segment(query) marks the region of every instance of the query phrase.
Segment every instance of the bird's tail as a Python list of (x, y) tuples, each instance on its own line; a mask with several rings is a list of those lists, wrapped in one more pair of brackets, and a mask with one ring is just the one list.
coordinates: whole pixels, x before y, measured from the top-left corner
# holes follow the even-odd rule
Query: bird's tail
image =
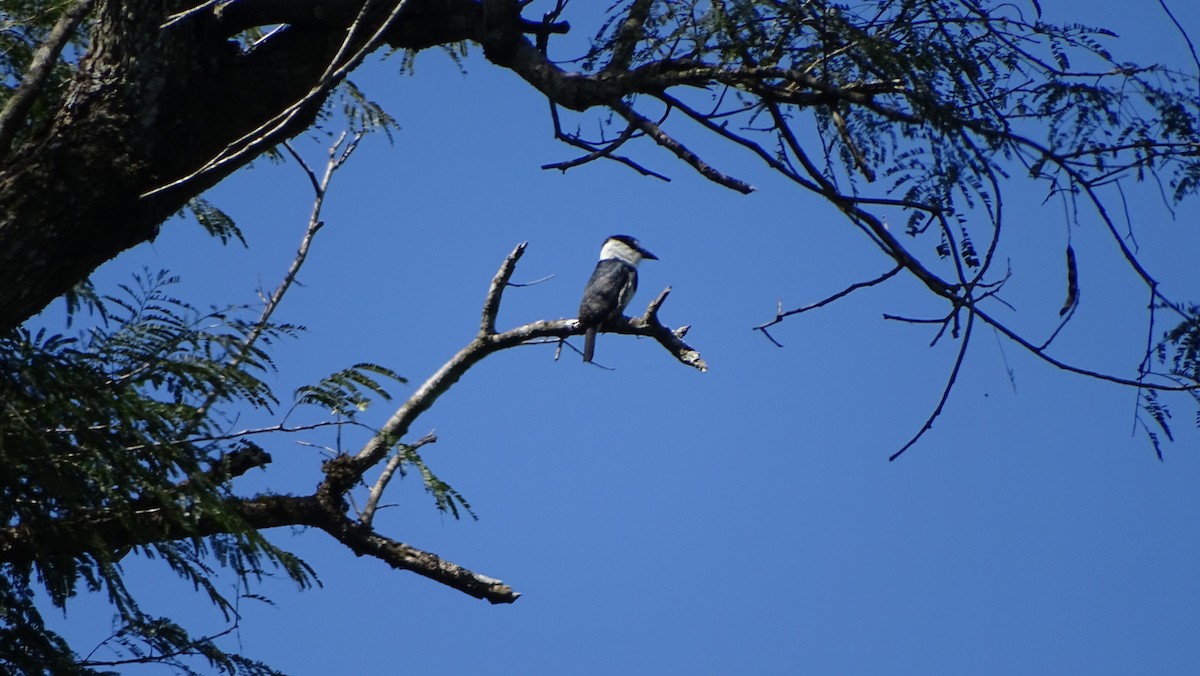
[(583, 362), (591, 362), (594, 352), (597, 329), (594, 327), (590, 327), (585, 331), (585, 335), (583, 353)]

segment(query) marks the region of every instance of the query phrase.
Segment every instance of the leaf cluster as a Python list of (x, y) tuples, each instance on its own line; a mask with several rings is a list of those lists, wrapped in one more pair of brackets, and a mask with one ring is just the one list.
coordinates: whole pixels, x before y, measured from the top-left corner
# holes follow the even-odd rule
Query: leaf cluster
[[(1158, 362), (1166, 367), (1167, 376), (1182, 384), (1192, 385), (1194, 389), (1188, 390), (1196, 409), (1194, 424), (1200, 429), (1200, 306), (1192, 305), (1182, 310), (1183, 317), (1176, 326), (1165, 332), (1154, 350)], [(1172, 416), (1170, 407), (1162, 400), (1154, 390), (1147, 390), (1142, 397), (1142, 408), (1168, 440), (1174, 440), (1169, 422)], [(1161, 460), (1162, 454), (1158, 435), (1147, 426), (1147, 431), (1154, 447)]]
[[(235, 602), (214, 584), (214, 565), (234, 573), (242, 589), (271, 569), (280, 569), (303, 588), (316, 582), (307, 565), (267, 541), (231, 507), (229, 479), (223, 463), (233, 454), (256, 450), (247, 440), (218, 441), (227, 423), (219, 411), (232, 403), (270, 409), (277, 401), (262, 376), (273, 368), (261, 347), (243, 354), (240, 347), (253, 325), (237, 317), (237, 308), (201, 311), (169, 293), (177, 279), (163, 272), (140, 274), (117, 295), (95, 300), (103, 320), (73, 336), (18, 329), (0, 339), (0, 526), (15, 534), (38, 532), (32, 556), (0, 565), (0, 665), (63, 664), (65, 643), (46, 628), (33, 600), (34, 586), (42, 588), (56, 608), (64, 609), (79, 586), (105, 594), (115, 610), (121, 645), (140, 642), (155, 655), (191, 654), (228, 673), (242, 670), (241, 661), (144, 612), (127, 586), (121, 563), (130, 550), (110, 543), (112, 533), (132, 533), (139, 555), (159, 560), (211, 600), (229, 619), (236, 618)], [(295, 333), (297, 326), (266, 326), (260, 344)], [(195, 533), (202, 527), (223, 535), (163, 539), (159, 533)]]

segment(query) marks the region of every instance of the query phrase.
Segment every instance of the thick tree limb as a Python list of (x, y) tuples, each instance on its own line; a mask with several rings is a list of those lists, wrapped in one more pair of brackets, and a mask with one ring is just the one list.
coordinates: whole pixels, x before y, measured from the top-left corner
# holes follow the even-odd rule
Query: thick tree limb
[(6, 156), (19, 126), (43, 90), (53, 66), (83, 18), (91, 10), (94, 0), (77, 0), (61, 16), (44, 43), (38, 47), (22, 81), (9, 98), (0, 114), (0, 157)]
[[(324, 531), (360, 555), (374, 556), (397, 568), (413, 572), (475, 597), (495, 603), (512, 603), (519, 595), (501, 581), (471, 571), (430, 553), (383, 536), (339, 513), (332, 512), (312, 496), (260, 496), (249, 499), (231, 499), (227, 507), (243, 518), (248, 526), (258, 530), (287, 526), (313, 527)], [(82, 521), (60, 523), (53, 533), (34, 533), (21, 527), (0, 528), (0, 563), (29, 563), (45, 556), (82, 555), (99, 546), (113, 552), (156, 542), (214, 535), (229, 532), (225, 521), (201, 517), (196, 524), (183, 524), (164, 518), (160, 510), (145, 510), (137, 515), (136, 528), (130, 528), (129, 519), (100, 516)]]

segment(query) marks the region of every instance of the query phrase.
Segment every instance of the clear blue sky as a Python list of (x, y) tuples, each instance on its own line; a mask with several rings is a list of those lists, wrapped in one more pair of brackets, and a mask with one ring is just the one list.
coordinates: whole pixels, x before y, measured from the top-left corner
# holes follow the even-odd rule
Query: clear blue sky
[[(593, 164), (561, 175), (538, 166), (575, 156), (552, 139), (545, 101), (531, 88), (471, 51), (464, 75), (440, 52), (420, 55), (414, 77), (398, 75), (399, 61), (373, 59), (353, 79), (400, 121), (394, 144), (372, 136), (335, 179), (314, 253), (279, 317), (309, 326), (308, 334), (278, 349), (280, 394), (359, 360), (386, 364), (414, 381), (393, 391), (402, 398), (473, 336), (487, 283), (514, 244), (530, 242), (514, 280), (553, 279), (506, 293), (500, 326), (573, 315), (600, 243), (609, 233), (633, 233), (662, 260), (643, 264), (638, 310), (667, 284), (675, 288), (661, 314), (668, 323), (693, 325), (689, 338), (712, 366), (706, 375), (681, 366), (648, 340), (602, 334), (596, 353), (613, 371), (584, 367), (574, 353), (555, 363), (553, 345), (510, 350), (477, 366), (414, 426), (415, 436), (435, 429), (441, 440), (424, 453), (431, 466), (470, 500), (481, 520), (455, 521), (436, 512), (415, 476), (395, 483), (377, 525), (383, 533), (509, 583), (524, 595), (514, 606), (491, 606), (373, 560), (357, 559), (320, 533), (274, 532), (273, 537), (317, 567), (324, 588), (296, 594), (283, 579), (264, 583), (274, 607), (247, 600), (235, 646), (290, 673), (637, 674), (821, 673), (826, 674), (1182, 674), (1200, 671), (1200, 437), (1182, 414), (1162, 464), (1133, 425), (1135, 393), (1060, 373), (981, 329), (953, 398), (930, 434), (896, 463), (886, 462), (935, 406), (958, 344), (947, 339), (931, 350), (932, 328), (882, 321), (882, 312), (931, 317), (944, 311), (912, 282), (901, 279), (779, 326), (780, 350), (750, 329), (784, 306), (807, 304), (889, 268), (886, 260), (832, 209), (784, 184), (727, 148), (696, 145), (709, 161), (760, 188), (748, 197), (714, 187), (664, 152), (642, 145), (638, 157), (674, 181), (647, 179), (614, 164)], [(254, 300), (255, 289), (274, 287), (300, 239), (311, 200), (307, 183), (295, 167), (260, 161), (208, 195), (245, 229), (251, 248), (222, 247), (179, 219), (154, 242), (108, 264), (96, 281), (113, 285), (144, 265), (183, 274), (182, 293), (199, 304)], [(1082, 366), (1132, 375), (1145, 339), (1144, 294), (1118, 262), (1102, 225), (1089, 216), (1071, 235), (1081, 259), (1082, 304), (1057, 353)], [(1053, 326), (1064, 292), (1062, 203), (1010, 191), (1009, 249), (1014, 275), (1006, 297), (1019, 310), (1016, 325), (1040, 337)], [(1112, 26), (1123, 35), (1112, 47), (1132, 60), (1192, 65), (1186, 45), (1154, 3), (1084, 2), (1042, 3), (1051, 18)], [(1134, 205), (1141, 251), (1172, 297), (1197, 299), (1195, 200), (1173, 220), (1142, 185)], [(244, 491), (309, 492), (319, 479), (320, 452), (281, 438), (269, 446), (277, 466), (243, 479)], [(153, 565), (130, 560), (131, 577), (142, 575), (152, 610), (187, 618), (191, 629), (220, 631), (222, 619)], [(65, 619), (79, 648), (108, 634), (97, 604), (81, 598)], [(1199, 40), (1200, 10), (1176, 0), (1171, 8)], [(323, 163), (323, 142), (304, 146), (311, 163)], [(367, 415), (377, 423), (391, 413), (382, 402)]]

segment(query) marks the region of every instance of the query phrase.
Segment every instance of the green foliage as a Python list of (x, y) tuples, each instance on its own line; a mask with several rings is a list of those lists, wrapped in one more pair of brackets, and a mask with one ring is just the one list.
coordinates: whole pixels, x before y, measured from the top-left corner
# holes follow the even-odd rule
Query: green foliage
[(399, 472), (402, 477), (407, 475), (406, 464), (416, 467), (422, 479), (423, 484), (427, 492), (434, 497), (436, 506), (439, 511), (450, 514), (454, 519), (461, 519), (460, 508), (477, 521), (479, 519), (464, 496), (451, 486), (435, 475), (428, 467), (418, 452), (418, 445), (402, 445), (398, 451), (403, 458), (403, 462), (399, 465)]
[[(861, 195), (862, 183), (885, 179), (888, 199), (905, 204), (908, 235), (925, 235), (932, 218), (948, 230), (956, 217), (971, 214), (962, 238), (984, 251), (998, 225), (999, 183), (1015, 165), (1046, 182), (1048, 192), (1076, 192), (1126, 176), (1168, 182), (1176, 202), (1200, 188), (1200, 155), (1193, 151), (1200, 132), (1200, 104), (1195, 97), (1196, 75), (1159, 66), (1139, 67), (1118, 60), (1105, 44), (1116, 35), (1105, 29), (1079, 24), (1053, 25), (1043, 20), (1037, 3), (978, 3), (959, 0), (887, 0), (853, 4), (821, 1), (728, 0), (713, 2), (650, 2), (630, 68), (674, 62), (679, 69), (716, 63), (725, 73), (714, 76), (711, 102), (683, 99), (730, 133), (774, 151), (781, 170), (801, 177), (812, 170), (793, 163), (809, 162), (843, 195)], [(600, 68), (621, 53), (623, 29), (635, 0), (613, 4), (584, 61), (585, 68)], [(795, 130), (803, 113), (812, 117), (825, 153), (795, 159), (788, 150), (789, 129), (771, 116), (772, 105)], [(947, 233), (934, 232), (930, 248), (936, 248)]]
[(356, 414), (366, 410), (368, 404), (374, 396), (390, 401), (391, 396), (374, 376), (382, 376), (405, 384), (407, 380), (386, 367), (370, 363), (359, 363), (349, 368), (339, 371), (324, 378), (317, 384), (298, 388), (295, 396), (297, 403), (324, 407), (334, 415), (353, 419)]
[(1161, 362), (1168, 365), (1170, 374), (1182, 380), (1200, 382), (1200, 306), (1193, 305), (1185, 309), (1183, 319), (1173, 328), (1165, 333), (1158, 347), (1158, 354)]
[(231, 217), (204, 198), (198, 197), (188, 201), (187, 208), (209, 235), (219, 238), (224, 245), (233, 239), (237, 239), (243, 246), (248, 246), (241, 231)]
[[(1200, 428), (1200, 306), (1193, 305), (1181, 310), (1182, 318), (1176, 326), (1165, 332), (1161, 340), (1156, 346), (1154, 352), (1158, 362), (1166, 367), (1166, 375), (1180, 384), (1190, 385), (1195, 388), (1188, 391), (1196, 408), (1194, 423)], [(1170, 409), (1152, 389), (1142, 394), (1142, 407), (1169, 441), (1174, 440), (1168, 420), (1172, 418)], [(1148, 431), (1153, 447), (1161, 460), (1162, 454), (1157, 433)]]
[[(215, 639), (230, 632), (222, 632), (217, 636), (192, 637), (180, 626), (167, 618), (155, 617), (143, 617), (122, 627), (94, 651), (93, 655), (102, 648), (120, 655), (129, 655), (118, 660), (103, 660), (90, 657), (82, 662), (81, 667), (88, 668), (154, 663), (171, 667), (176, 673), (191, 676), (206, 676), (214, 669), (222, 673), (250, 676), (265, 676), (282, 674), (263, 663), (240, 655), (227, 653), (216, 646)], [(193, 665), (198, 661), (204, 663), (207, 668), (198, 671)]]
[[(469, 52), (469, 42), (454, 42), (441, 45), (438, 45), (438, 49), (450, 58), (453, 63), (457, 66), (461, 74), (466, 75), (465, 60)], [(400, 52), (400, 71), (402, 75), (414, 76), (416, 73), (415, 60), (420, 51), (412, 49), (392, 49), (387, 54), (388, 58)]]
[[(242, 433), (229, 433), (230, 415), (252, 409), (271, 411), (279, 402), (264, 379), (275, 367), (266, 351), (277, 339), (295, 335), (300, 327), (243, 320), (247, 307), (200, 310), (172, 294), (179, 280), (165, 272), (141, 273), (114, 295), (100, 297), (89, 284), (68, 305), (68, 324), (86, 306), (95, 320), (73, 334), (18, 329), (0, 341), (0, 550), (7, 538), (31, 549), (0, 564), (0, 673), (99, 673), (97, 669), (150, 662), (168, 665), (179, 673), (274, 674), (268, 666), (218, 647), (218, 639), (237, 629), (239, 600), (263, 598), (250, 591), (263, 577), (280, 571), (303, 589), (318, 582), (306, 563), (273, 545), (241, 518), (230, 484), (235, 464), (255, 466), (269, 461), (269, 455)], [(121, 561), (132, 552), (165, 565), (219, 609), (230, 628), (211, 636), (194, 636), (171, 620), (146, 613), (127, 585)], [(362, 362), (296, 391), (295, 406), (316, 406), (338, 419), (354, 420), (374, 398), (391, 399), (384, 381), (408, 382), (390, 368)], [(34, 591), (40, 588), (56, 608), (64, 610), (79, 589), (103, 593), (113, 607), (115, 632), (83, 659), (44, 624)], [(475, 516), (464, 497), (432, 472), (418, 453), (418, 445), (397, 444), (401, 476), (415, 466), (438, 509), (459, 518), (462, 512)], [(219, 570), (235, 577), (237, 593), (232, 598), (219, 581)]]
[[(366, 410), (371, 400), (375, 398), (390, 400), (391, 396), (375, 376), (380, 376), (401, 383), (408, 383), (406, 379), (384, 366), (370, 363), (359, 363), (349, 368), (333, 373), (314, 385), (299, 387), (295, 394), (296, 404), (316, 406), (336, 417), (354, 420), (356, 416)], [(431, 470), (420, 455), (419, 449), (424, 443), (407, 444), (396, 442), (396, 446), (399, 459), (396, 469), (401, 477), (406, 477), (411, 468), (416, 468), (426, 491), (434, 497), (436, 509), (459, 520), (464, 512), (474, 519), (478, 518), (465, 497)]]
[(383, 132), (390, 142), (394, 140), (393, 133), (401, 128), (394, 118), (377, 103), (368, 98), (351, 80), (346, 79), (339, 86), (331, 99), (332, 103), (327, 109), (339, 105), (341, 114), (351, 130), (366, 132)]
[[(159, 560), (209, 598), (230, 620), (236, 617), (235, 603), (214, 584), (212, 562), (233, 573), (242, 589), (272, 569), (282, 571), (303, 588), (315, 582), (310, 569), (292, 555), (270, 544), (231, 507), (228, 477), (219, 470), (228, 454), (247, 451), (245, 441), (205, 441), (221, 437), (226, 421), (219, 411), (233, 405), (270, 409), (277, 401), (262, 377), (272, 366), (262, 349), (242, 349), (254, 324), (237, 318), (237, 307), (202, 312), (169, 293), (177, 279), (159, 272), (140, 275), (119, 294), (100, 300), (106, 321), (72, 336), (19, 329), (0, 339), (0, 525), (32, 549), (27, 556), (0, 566), (0, 664), (15, 669), (22, 664), (62, 665), (71, 661), (61, 639), (46, 629), (32, 599), (35, 580), (56, 607), (63, 609), (80, 586), (107, 596), (122, 627), (120, 644), (139, 643), (160, 656), (175, 652), (202, 657), (210, 667), (229, 673), (271, 673), (189, 637), (183, 630), (146, 615), (127, 588), (120, 561), (133, 548), (143, 556)], [(261, 327), (267, 339), (291, 335), (296, 327), (276, 325)]]

